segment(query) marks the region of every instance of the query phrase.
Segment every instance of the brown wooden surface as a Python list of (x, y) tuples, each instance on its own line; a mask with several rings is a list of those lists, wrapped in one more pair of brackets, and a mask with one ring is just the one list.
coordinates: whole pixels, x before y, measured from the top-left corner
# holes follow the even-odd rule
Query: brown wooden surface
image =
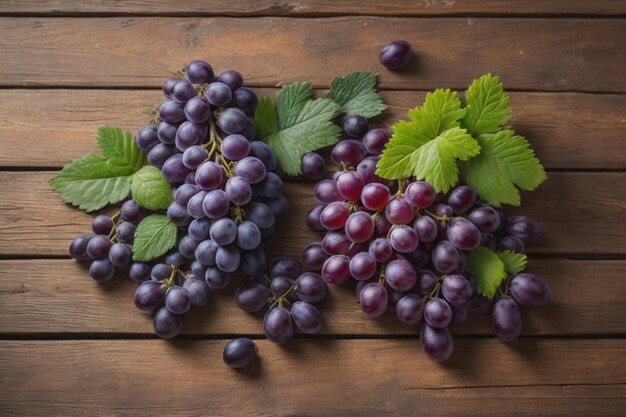
[[(626, 409), (626, 181), (626, 69), (626, 1), (508, 1), (500, 0), (428, 1), (386, 0), (376, 2), (316, 0), (246, 1), (153, 0), (113, 1), (0, 1), (0, 279), (0, 416), (144, 415), (325, 416), (394, 416), (435, 415), (500, 416), (505, 415), (618, 416)], [(374, 321), (361, 315), (351, 286), (332, 288), (320, 307), (326, 321), (321, 335), (301, 336), (283, 348), (263, 339), (260, 315), (240, 312), (231, 301), (239, 276), (231, 288), (213, 294), (210, 305), (185, 316), (182, 340), (161, 341), (151, 334), (151, 320), (132, 305), (133, 283), (123, 276), (104, 286), (91, 282), (84, 267), (67, 258), (67, 245), (75, 235), (89, 231), (90, 216), (62, 203), (46, 183), (62, 165), (95, 149), (95, 131), (105, 123), (134, 131), (146, 121), (143, 111), (161, 101), (159, 86), (168, 73), (194, 57), (208, 60), (219, 70), (237, 68), (261, 94), (274, 95), (278, 84), (310, 79), (321, 94), (333, 76), (356, 70), (379, 71), (383, 98), (392, 107), (372, 123), (380, 125), (399, 119), (424, 98), (424, 91), (444, 86), (463, 90), (472, 79), (487, 71), (500, 75), (511, 98), (513, 128), (528, 137), (548, 171), (548, 179), (536, 192), (523, 194), (523, 207), (508, 212), (529, 214), (540, 222), (545, 235), (529, 248), (530, 268), (551, 283), (554, 304), (523, 312), (524, 330), (521, 340), (507, 345), (492, 337), (486, 317), (474, 317), (465, 325), (455, 327), (455, 354), (448, 365), (435, 365), (422, 353), (415, 326), (400, 325), (391, 312)], [(285, 184), (293, 211), (268, 243), (268, 256), (293, 255), (317, 236), (304, 227), (303, 215), (313, 203), (310, 184), (296, 179)], [(223, 345), (238, 334), (257, 338), (260, 360), (242, 372), (232, 371), (220, 362)], [(404, 72), (388, 72), (376, 61), (381, 46), (392, 38), (411, 41), (418, 57)]]

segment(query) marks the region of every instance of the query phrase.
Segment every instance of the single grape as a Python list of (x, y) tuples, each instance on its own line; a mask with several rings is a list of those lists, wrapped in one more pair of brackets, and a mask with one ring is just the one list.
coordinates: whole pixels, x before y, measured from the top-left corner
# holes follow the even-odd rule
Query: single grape
[(221, 82), (225, 84), (233, 91), (237, 90), (238, 88), (242, 87), (244, 81), (242, 75), (238, 71), (232, 70), (226, 70), (219, 74), (217, 81)]
[(475, 225), (480, 231), (484, 233), (488, 233), (495, 232), (500, 226), (500, 217), (497, 211), (493, 208), (489, 206), (481, 206), (483, 207), (478, 207), (472, 210), (468, 213), (467, 219)]
[(263, 309), (271, 295), (270, 290), (267, 286), (256, 283), (246, 283), (237, 289), (234, 296), (236, 306), (246, 312), (257, 312)]
[(452, 337), (448, 329), (446, 328), (436, 328), (424, 323), (422, 326), (420, 337), (424, 351), (429, 357), (431, 359), (437, 362), (443, 362), (450, 358), (454, 349), (454, 345)]
[(150, 150), (147, 154), (147, 159), (150, 164), (156, 167), (160, 168), (167, 159), (176, 153), (176, 149), (175, 146), (159, 143)]
[(431, 185), (424, 181), (417, 181), (417, 182), (410, 183), (405, 192), (407, 199), (411, 202), (414, 207), (419, 208), (426, 208), (430, 206), (434, 203), (436, 197), (436, 193), (435, 189)]
[(512, 341), (518, 338), (522, 330), (522, 319), (518, 304), (512, 298), (504, 298), (497, 301), (492, 308), (491, 317), (491, 326), (492, 330), (499, 340), (506, 342)]
[(211, 219), (203, 218), (201, 219), (194, 219), (190, 224), (188, 228), (188, 233), (191, 238), (197, 241), (202, 241), (208, 239), (210, 235), (210, 228), (212, 223)]
[(255, 189), (261, 197), (266, 198), (277, 198), (282, 195), (283, 183), (280, 177), (276, 174), (272, 172), (267, 172), (264, 179), (255, 185)]
[(364, 187), (364, 182), (360, 175), (355, 171), (346, 171), (338, 176), (336, 183), (338, 193), (346, 200), (351, 200), (355, 201), (359, 199), (362, 191)]
[(397, 225), (404, 225), (408, 224), (412, 221), (415, 216), (415, 212), (410, 202), (403, 198), (395, 198), (389, 202), (385, 210), (386, 217), (392, 224)]
[(416, 232), (418, 236), (420, 242), (425, 243), (431, 243), (435, 241), (438, 235), (439, 231), (438, 225), (431, 217), (427, 216), (418, 216), (415, 220), (413, 224), (413, 228)]
[(178, 243), (178, 249), (185, 258), (190, 259), (196, 259), (195, 252), (199, 243), (199, 242), (195, 240), (190, 236), (186, 234)]
[(210, 267), (206, 269), (205, 277), (205, 281), (208, 286), (211, 290), (217, 290), (226, 288), (230, 282), (230, 273), (221, 270), (217, 267)]
[[(161, 121), (172, 123), (176, 123), (183, 122), (186, 118), (184, 112), (184, 105), (177, 102), (173, 100), (167, 100), (160, 105), (158, 110), (158, 114)], [(178, 87), (179, 82), (175, 88)]]
[(397, 291), (407, 291), (414, 287), (416, 283), (416, 274), (414, 269), (409, 262), (403, 259), (396, 259), (387, 263), (385, 267), (385, 279), (390, 287)]
[(183, 165), (187, 168), (191, 170), (196, 169), (204, 162), (205, 162), (208, 156), (208, 151), (203, 147), (198, 145), (194, 145), (186, 149), (183, 153), (182, 159)]
[(272, 279), (280, 276), (289, 278), (294, 279), (298, 278), (301, 272), (301, 267), (298, 262), (291, 258), (285, 257), (279, 257), (274, 260), (271, 264), (269, 270), (269, 274)]
[(121, 243), (116, 243), (111, 246), (109, 253), (109, 260), (115, 267), (120, 268), (125, 268), (129, 267), (132, 260), (132, 251), (129, 245)]
[(257, 158), (249, 156), (238, 161), (235, 167), (235, 174), (241, 177), (251, 184), (255, 184), (261, 182), (266, 176), (267, 172), (265, 166), (262, 161)]
[(301, 168), (303, 175), (312, 180), (318, 180), (322, 178), (326, 172), (326, 164), (322, 156), (315, 152), (309, 152), (302, 157)]
[(388, 296), (387, 291), (384, 286), (378, 283), (369, 283), (363, 287), (360, 293), (359, 300), (362, 312), (372, 317), (377, 317), (381, 315), (386, 311), (388, 300)]
[(95, 235), (90, 235), (84, 234), (86, 235), (81, 235), (75, 238), (72, 242), (69, 248), (69, 253), (71, 257), (77, 260), (85, 260), (90, 258), (88, 254), (87, 249), (89, 242)]
[(325, 207), (326, 206), (322, 204), (318, 204), (310, 209), (306, 217), (305, 222), (310, 229), (315, 232), (321, 232), (327, 230), (321, 223), (320, 218), (321, 214)]
[(430, 250), (427, 246), (423, 244), (419, 244), (416, 250), (412, 252), (400, 255), (404, 258), (412, 265), (415, 270), (418, 270), (424, 267), (429, 263), (430, 259)]
[(318, 302), (324, 299), (326, 295), (326, 283), (320, 274), (311, 272), (305, 272), (297, 278), (295, 290), (296, 295), (300, 300), (312, 303)]
[(87, 254), (90, 259), (103, 259), (107, 257), (112, 244), (108, 237), (104, 235), (97, 235), (92, 237), (87, 244)]
[(194, 260), (191, 264), (190, 268), (193, 275), (197, 277), (204, 277), (206, 273), (207, 267), (208, 266), (203, 265), (199, 262)]
[(451, 322), (453, 324), (461, 324), (468, 320), (469, 314), (469, 308), (464, 304), (456, 304), (450, 303), (450, 305), (453, 315)]
[(242, 87), (237, 89), (233, 94), (232, 104), (245, 112), (253, 112), (256, 108), (258, 104), (258, 98), (256, 94), (250, 88)]
[(362, 203), (367, 209), (371, 210), (376, 211), (384, 209), (388, 202), (390, 197), (390, 192), (388, 187), (382, 184), (378, 183), (371, 183), (364, 186), (362, 190), (360, 198)]
[(315, 334), (321, 332), (322, 322), (322, 316), (319, 310), (311, 304), (305, 301), (295, 301), (291, 308), (291, 314), (293, 322), (300, 331), (307, 334)]
[(111, 263), (109, 259), (95, 259), (91, 264), (89, 268), (89, 273), (90, 277), (96, 281), (101, 283), (106, 282), (112, 279), (114, 275), (115, 271), (115, 266)]
[(275, 218), (270, 208), (266, 204), (260, 203), (253, 203), (244, 207), (245, 214), (245, 218), (250, 221), (254, 223), (261, 229), (268, 228), (273, 226), (275, 222)]
[(268, 339), (273, 342), (279, 344), (284, 344), (293, 336), (293, 325), (290, 312), (284, 307), (276, 307), (267, 312), (264, 318), (263, 324), (264, 332)]
[(324, 251), (320, 243), (311, 243), (305, 247), (302, 251), (301, 256), (303, 264), (309, 268), (317, 271), (321, 270), (324, 262), (328, 259), (328, 255)]
[(349, 136), (356, 138), (361, 138), (366, 134), (368, 130), (368, 126), (367, 119), (362, 116), (350, 115), (346, 115), (341, 119), (342, 127), (343, 131)]
[(458, 214), (462, 214), (467, 212), (476, 202), (477, 198), (477, 194), (471, 187), (463, 185), (455, 188), (451, 191), (447, 199), (447, 204), (453, 209), (454, 213)]
[(236, 241), (235, 242), (238, 247), (244, 250), (252, 250), (256, 248), (260, 245), (262, 238), (261, 233), (258, 227), (253, 222), (247, 221), (242, 221), (237, 227)]
[[(267, 198), (262, 201), (270, 208), (276, 220), (283, 220), (287, 218), (289, 214), (289, 204), (287, 199), (282, 195), (275, 198)], [(268, 228), (263, 229), (267, 230)]]
[(395, 40), (385, 45), (379, 56), (379, 62), (389, 70), (397, 70), (406, 66), (412, 58), (412, 52), (411, 45), (407, 42), (403, 40)]
[(472, 250), (478, 247), (481, 241), (481, 235), (478, 229), (474, 224), (463, 218), (454, 218), (449, 223), (447, 227), (447, 237), (450, 242), (459, 249), (466, 251)]
[(350, 257), (343, 255), (334, 255), (329, 257), (322, 267), (321, 275), (324, 280), (328, 283), (337, 285), (346, 282), (350, 276), (350, 268), (349, 270)]
[(349, 266), (351, 276), (357, 280), (361, 281), (366, 280), (372, 277), (375, 273), (377, 268), (377, 264), (373, 257), (367, 252), (359, 252), (351, 258)]
[(403, 292), (397, 291), (392, 288), (387, 288), (387, 292), (388, 296), (387, 305), (386, 311), (393, 312), (397, 311), (396, 310), (396, 305), (398, 301), (406, 295), (407, 295), (407, 292)]
[(211, 66), (207, 63), (201, 60), (192, 60), (188, 65), (185, 71), (185, 76), (191, 83), (198, 84), (203, 84), (208, 83), (212, 81), (214, 77), (214, 72)]
[(93, 232), (97, 235), (108, 235), (111, 231), (113, 227), (113, 220), (109, 216), (105, 215), (97, 215), (92, 222), (92, 228)]
[(386, 216), (377, 216), (375, 221), (374, 222), (375, 227), (375, 231), (378, 236), (387, 236), (393, 225), (387, 220)]
[(385, 262), (391, 258), (393, 251), (393, 249), (388, 239), (384, 238), (377, 238), (370, 243), (368, 251), (372, 258), (377, 262)]
[(171, 96), (174, 101), (178, 103), (183, 104), (187, 103), (190, 99), (197, 96), (197, 93), (192, 84), (192, 83), (187, 80), (180, 80), (174, 87), (173, 91)]
[(160, 122), (157, 131), (157, 135), (158, 139), (161, 143), (171, 145), (175, 144), (179, 124), (177, 123)]
[(215, 259), (217, 252), (218, 248), (218, 244), (212, 240), (208, 239), (201, 242), (197, 244), (194, 254), (197, 261), (202, 265), (209, 266), (215, 265)]
[[(277, 276), (271, 280), (270, 287), (271, 292), (273, 296), (280, 296), (286, 294), (290, 289), (294, 283), (293, 279), (287, 277)], [(292, 293), (290, 293), (288, 299), (294, 299), (295, 295)]]
[(463, 275), (453, 274), (452, 275), (448, 275), (443, 279), (441, 287), (443, 297), (451, 303), (462, 304), (468, 301), (473, 294), (472, 288), (468, 280)]
[(145, 214), (144, 210), (133, 200), (128, 200), (120, 207), (120, 215), (122, 219), (126, 221), (136, 225), (144, 218)]
[(520, 304), (532, 307), (540, 307), (549, 303), (551, 299), (551, 289), (545, 281), (534, 274), (530, 273), (520, 273), (512, 277), (510, 283), (510, 291), (513, 298)]
[(275, 155), (271, 149), (262, 141), (253, 141), (249, 143), (251, 147), (250, 151), (250, 155), (257, 158), (262, 161), (267, 171), (274, 171), (277, 166), (277, 160)]
[(223, 217), (229, 212), (230, 208), (230, 202), (227, 195), (223, 190), (219, 189), (214, 190), (210, 191), (204, 196), (202, 203), (202, 208), (204, 213), (208, 218), (215, 219)]
[(376, 175), (376, 165), (380, 157), (366, 157), (357, 165), (356, 170), (361, 176), (366, 184), (373, 183), (380, 183), (384, 185), (388, 185), (389, 181), (382, 178)]
[(255, 343), (251, 340), (247, 338), (238, 338), (228, 342), (224, 348), (223, 355), (223, 362), (231, 368), (236, 369), (248, 366), (254, 359), (258, 349)]
[(430, 326), (438, 328), (445, 328), (450, 324), (452, 317), (452, 311), (448, 303), (444, 300), (440, 298), (433, 298), (427, 302), (424, 308), (424, 318)]
[(462, 255), (458, 249), (451, 243), (447, 241), (440, 241), (433, 247), (431, 255), (433, 265), (438, 272), (445, 274), (451, 273), (459, 268), (462, 262)]
[(525, 216), (513, 216), (508, 220), (507, 229), (508, 234), (516, 237), (526, 244), (538, 240), (541, 234), (541, 230), (538, 223), (530, 218)]
[(424, 305), (420, 296), (416, 294), (407, 294), (398, 300), (395, 306), (396, 315), (400, 321), (406, 324), (417, 324), (422, 320)]
[(234, 245), (229, 245), (227, 246), (222, 246), (218, 247), (215, 258), (216, 266), (221, 270), (228, 273), (236, 271), (240, 264), (241, 258), (240, 252), (238, 250)]
[(429, 207), (429, 210), (433, 212), (435, 215), (444, 217), (444, 216), (449, 218), (453, 216), (454, 214), (454, 210), (449, 205), (440, 203), (436, 203)]
[(159, 140), (157, 132), (157, 127), (154, 125), (148, 125), (141, 128), (138, 132), (135, 137), (135, 142), (138, 148), (146, 152), (147, 152), (155, 146), (157, 145)]
[(238, 161), (249, 155), (251, 150), (251, 145), (249, 141), (243, 136), (239, 134), (232, 134), (234, 135), (229, 135), (224, 138), (221, 145), (221, 151), (224, 157), (232, 161)]
[(389, 140), (391, 136), (391, 130), (388, 128), (379, 128), (370, 130), (363, 136), (362, 143), (367, 152), (372, 155), (380, 155), (382, 152), (385, 145)]
[(164, 262), (169, 265), (181, 266), (185, 264), (187, 260), (186, 259), (179, 251), (175, 250), (170, 252), (164, 257)]
[(367, 154), (367, 153), (361, 142), (357, 140), (344, 140), (335, 145), (335, 146), (331, 152), (331, 160), (335, 163), (348, 165), (356, 167)]
[(251, 201), (252, 197), (252, 189), (249, 183), (242, 178), (236, 176), (228, 179), (224, 188), (229, 200), (234, 204), (238, 206), (242, 206), (247, 204)]
[(480, 244), (485, 247), (495, 252), (497, 249), (497, 243), (495, 237), (490, 233), (481, 233), (481, 240)]
[(183, 227), (189, 225), (193, 219), (189, 214), (187, 208), (173, 201), (167, 209), (167, 215), (172, 223), (179, 227)]
[(329, 180), (323, 180), (318, 182), (314, 188), (314, 196), (317, 201), (323, 204), (327, 204), (331, 203), (335, 201), (339, 201), (343, 200), (337, 189), (337, 185), (335, 181)]
[(419, 294), (425, 295), (429, 295), (435, 288), (438, 281), (437, 277), (432, 271), (421, 269), (417, 271), (416, 289)]
[(518, 238), (514, 236), (504, 236), (497, 241), (496, 244), (497, 249), (501, 251), (509, 250), (520, 253), (525, 253), (526, 250), (524, 242)]
[(155, 281), (144, 281), (136, 290), (134, 296), (134, 304), (138, 309), (146, 311), (151, 311), (161, 306), (164, 301), (164, 292), (161, 284)]
[(133, 262), (130, 267), (128, 274), (131, 280), (137, 283), (141, 283), (150, 279), (151, 268), (148, 264), (141, 262)]
[(346, 255), (350, 250), (352, 243), (346, 234), (342, 232), (336, 231), (331, 231), (326, 234), (323, 239), (321, 245), (325, 252), (330, 255)]
[(189, 294), (185, 288), (178, 286), (173, 286), (167, 290), (166, 294), (165, 299), (166, 306), (169, 311), (175, 314), (183, 314), (187, 312), (191, 307), (191, 300)]
[(227, 105), (231, 101), (232, 97), (232, 92), (228, 85), (224, 83), (218, 81), (210, 84), (207, 86), (205, 93), (206, 100), (212, 105), (218, 107), (222, 107)]
[(418, 235), (412, 227), (405, 225), (397, 225), (392, 227), (389, 236), (389, 241), (392, 247), (396, 252), (403, 253), (409, 253), (413, 252), (417, 249), (419, 242)]
[(170, 77), (165, 80), (162, 86), (162, 90), (165, 96), (165, 97), (169, 98), (173, 92), (173, 90), (176, 84), (180, 81), (178, 78), (174, 77)]
[(265, 270), (266, 264), (266, 260), (264, 246), (262, 243), (259, 247), (251, 251), (244, 251), (241, 257), (240, 269), (243, 273), (248, 275), (252, 275), (260, 273)]
[(208, 101), (204, 98), (197, 96), (190, 99), (186, 104), (184, 110), (187, 119), (192, 122), (197, 123), (203, 123), (207, 121), (211, 112), (211, 108)]
[(163, 263), (160, 263), (153, 266), (151, 273), (151, 279), (155, 281), (163, 281), (169, 278), (173, 271), (171, 266)]
[(183, 184), (174, 190), (173, 197), (174, 201), (181, 205), (186, 206), (191, 198), (197, 194), (198, 194), (199, 190), (196, 185), (187, 184)]
[(163, 176), (168, 182), (173, 183), (182, 182), (190, 171), (183, 163), (183, 154), (175, 154), (166, 160), (162, 166), (161, 169)]
[(227, 108), (222, 112), (218, 118), (217, 123), (218, 127), (228, 134), (233, 134), (238, 133), (242, 131), (246, 125), (247, 119), (245, 114), (242, 110), (235, 108)]
[(333, 230), (340, 229), (344, 227), (349, 215), (350, 210), (347, 204), (343, 202), (332, 202), (323, 209), (320, 215), (320, 222), (325, 229), (329, 230)]
[(237, 236), (237, 232), (238, 228), (236, 224), (232, 219), (228, 218), (221, 218), (214, 221), (211, 226), (210, 231), (210, 237), (217, 245), (222, 246), (228, 245), (234, 242)]
[(166, 339), (172, 338), (178, 335), (182, 329), (182, 322), (179, 316), (169, 311), (166, 307), (161, 307), (156, 313), (153, 320), (153, 331), (159, 336)]

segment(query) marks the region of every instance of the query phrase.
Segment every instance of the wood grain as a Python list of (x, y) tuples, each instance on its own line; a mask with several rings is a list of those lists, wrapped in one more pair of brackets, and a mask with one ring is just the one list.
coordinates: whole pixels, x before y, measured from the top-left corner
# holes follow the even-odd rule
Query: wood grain
[(596, 416), (622, 415), (626, 401), (626, 340), (582, 340), (578, 341), (539, 339), (521, 341), (509, 345), (493, 340), (464, 340), (456, 342), (454, 358), (445, 366), (431, 362), (421, 351), (418, 340), (298, 340), (282, 348), (264, 340), (258, 342), (260, 360), (243, 371), (233, 371), (220, 362), (224, 340), (194, 341), (8, 341), (0, 341), (0, 407), (6, 415), (60, 415), (164, 415), (191, 416), (195, 415), (296, 416), (375, 416), (454, 415), (479, 416), (523, 415)]
[(45, 14), (61, 15), (102, 14), (108, 15), (143, 14), (206, 15), (259, 16), (282, 16), (333, 15), (350, 14), (412, 16), (426, 15), (431, 16), (455, 14), (500, 14), (504, 15), (529, 14), (565, 14), (569, 15), (590, 14), (599, 15), (626, 14), (626, 8), (623, 2), (607, 0), (588, 1), (582, 0), (544, 0), (540, 2), (529, 0), (517, 0), (513, 3), (503, 0), (466, 0), (462, 1), (402, 0), (392, 0), (369, 2), (354, 0), (335, 1), (331, 0), (283, 0), (279, 2), (272, 0), (231, 0), (227, 2), (216, 0), (181, 0), (174, 2), (163, 0), (135, 0), (131, 2), (84, 0), (68, 2), (60, 0), (5, 0), (0, 5), (0, 13), (7, 14), (15, 13), (40, 15)]
[[(45, 333), (53, 337), (59, 334), (77, 333), (152, 334), (151, 317), (134, 308), (132, 298), (136, 285), (122, 272), (108, 285), (100, 285), (89, 279), (86, 266), (70, 260), (0, 260), (0, 303), (2, 310), (0, 317), (0, 333), (23, 334)], [(542, 309), (524, 309), (524, 335), (551, 335), (626, 334), (626, 308), (622, 297), (626, 290), (626, 261), (602, 261), (536, 260), (531, 258), (529, 269), (541, 276), (551, 285), (554, 303)], [(329, 335), (417, 335), (418, 327), (401, 324), (392, 311), (377, 319), (368, 318), (362, 314), (354, 296), (354, 284), (339, 287), (329, 286), (329, 295), (319, 307), (323, 314), (325, 323), (322, 333)], [(248, 279), (239, 273), (227, 289), (213, 293), (210, 304), (185, 315), (183, 333), (190, 335), (212, 335), (235, 334), (262, 335), (262, 319), (264, 313), (248, 314), (238, 309), (233, 302), (233, 295), (237, 287)], [(463, 325), (453, 327), (454, 334), (491, 335), (488, 316), (475, 316)]]
[[(541, 223), (543, 234), (541, 240), (529, 246), (529, 253), (570, 254), (626, 254), (626, 205), (625, 190), (626, 173), (567, 173), (555, 172), (550, 174), (548, 180), (532, 193), (523, 193), (523, 207), (509, 210), (510, 213), (523, 213), (536, 219)], [(55, 174), (51, 172), (5, 172), (0, 172), (0, 195), (4, 196), (0, 204), (0, 252), (6, 257), (19, 255), (34, 256), (66, 256), (68, 243), (78, 234), (85, 233), (90, 229), (91, 216), (63, 203), (60, 198), (48, 185), (48, 180)], [(309, 231), (304, 223), (304, 215), (314, 204), (311, 183), (286, 183), (285, 194), (291, 203), (291, 214), (280, 226), (278, 231), (268, 241), (269, 255), (280, 253), (296, 257), (302, 248), (320, 236)]]
[[(103, 90), (49, 90), (9, 89), (0, 91), (0, 113), (7, 117), (0, 127), (0, 167), (61, 167), (70, 160), (79, 158), (90, 152), (97, 152), (95, 136), (98, 127), (107, 124), (121, 127), (134, 133), (147, 121), (145, 110), (161, 102), (162, 96), (159, 91)], [(529, 139), (546, 168), (589, 169), (626, 169), (626, 139), (623, 134), (626, 129), (626, 120), (620, 110), (626, 107), (626, 96), (609, 94), (551, 93), (534, 93), (512, 92), (509, 99), (514, 113), (510, 126)], [(406, 118), (406, 110), (422, 102), (425, 93), (406, 91), (384, 91), (380, 94), (390, 107), (373, 124), (389, 124)], [(275, 96), (277, 89), (257, 89), (259, 95)], [(15, 152), (16, 143), (29, 152)], [(316, 95), (324, 95), (325, 91), (317, 90)]]
[[(301, 19), (279, 18), (256, 18), (253, 24), (246, 18), (130, 18), (0, 18), (0, 83), (4, 86), (159, 86), (165, 73), (194, 58), (203, 58), (216, 65), (217, 70), (235, 68), (241, 71), (251, 85), (273, 86), (298, 80), (310, 80), (317, 86), (327, 86), (332, 77), (352, 71), (381, 71), (381, 87), (395, 89), (429, 89), (437, 87), (465, 88), (471, 80), (488, 71), (500, 75), (509, 89), (626, 92), (624, 72), (626, 60), (624, 20), (556, 19), (548, 22), (543, 19), (448, 18), (436, 19), (357, 17)], [(391, 34), (396, 38), (408, 40), (415, 46), (416, 58), (403, 72), (385, 71), (376, 58)]]

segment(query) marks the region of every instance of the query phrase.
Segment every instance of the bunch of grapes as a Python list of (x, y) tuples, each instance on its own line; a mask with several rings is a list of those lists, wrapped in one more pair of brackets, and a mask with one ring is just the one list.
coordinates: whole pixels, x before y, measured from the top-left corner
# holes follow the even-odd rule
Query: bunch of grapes
[(283, 344), (290, 340), (294, 332), (294, 327), (301, 332), (307, 334), (319, 333), (322, 326), (322, 316), (319, 310), (312, 304), (322, 301), (326, 295), (326, 283), (318, 272), (303, 271), (300, 264), (293, 259), (285, 257), (274, 260), (269, 269), (269, 275), (259, 274), (252, 276), (249, 282), (238, 288), (234, 297), (236, 305), (241, 309), (249, 313), (261, 311), (268, 306), (263, 323), (264, 332), (268, 339), (278, 344)]
[[(368, 130), (367, 120), (357, 116), (347, 116), (340, 121), (348, 138), (339, 142), (331, 152), (331, 160), (342, 167), (332, 178), (319, 181), (314, 188), (314, 196), (319, 203), (308, 212), (306, 223), (313, 231), (326, 233), (322, 240), (308, 245), (302, 252), (303, 263), (310, 268), (321, 272), (322, 279), (331, 284), (343, 284), (352, 278), (358, 281), (356, 292), (362, 311), (369, 316), (376, 317), (393, 310), (401, 322), (411, 325), (421, 324), (421, 339), (424, 350), (434, 361), (445, 361), (453, 352), (453, 341), (448, 325), (465, 322), (470, 312), (486, 312), (491, 309), (493, 330), (499, 339), (510, 342), (519, 336), (522, 324), (518, 304), (537, 307), (550, 301), (550, 289), (544, 281), (533, 274), (521, 273), (505, 281), (499, 291), (499, 298), (492, 307), (491, 301), (476, 292), (476, 279), (467, 268), (467, 253), (483, 245), (492, 250), (525, 251), (525, 245), (539, 238), (540, 229), (537, 223), (525, 216), (507, 217), (505, 213), (478, 200), (476, 192), (470, 186), (460, 185), (445, 194), (438, 194), (428, 182), (410, 180), (388, 181), (377, 176), (375, 172), (376, 163), (391, 133), (388, 128)], [(324, 176), (319, 159), (313, 155), (303, 157), (303, 171), (308, 177), (318, 179)]]

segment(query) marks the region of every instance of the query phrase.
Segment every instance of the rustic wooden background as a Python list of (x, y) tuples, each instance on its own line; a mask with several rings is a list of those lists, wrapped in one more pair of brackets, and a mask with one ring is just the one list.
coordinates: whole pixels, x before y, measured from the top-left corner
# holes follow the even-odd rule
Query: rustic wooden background
[[(143, 415), (263, 416), (562, 415), (626, 415), (626, 23), (626, 1), (610, 0), (490, 0), (442, 1), (166, 0), (103, 1), (97, 0), (0, 0), (0, 416)], [(422, 353), (416, 330), (398, 323), (391, 314), (375, 321), (362, 316), (350, 288), (333, 288), (322, 308), (326, 322), (322, 335), (298, 338), (282, 348), (262, 339), (261, 316), (245, 314), (232, 305), (232, 288), (214, 296), (209, 306), (184, 317), (184, 335), (171, 343), (151, 335), (151, 320), (132, 305), (133, 283), (121, 277), (110, 285), (100, 286), (89, 280), (85, 269), (67, 257), (68, 241), (89, 229), (90, 216), (63, 204), (46, 183), (63, 164), (95, 149), (95, 132), (99, 125), (111, 124), (134, 131), (147, 120), (142, 111), (160, 100), (160, 83), (168, 73), (194, 57), (207, 60), (219, 71), (235, 67), (263, 94), (272, 94), (281, 83), (307, 79), (323, 90), (333, 76), (356, 70), (378, 71), (384, 101), (399, 108), (417, 105), (427, 90), (442, 86), (462, 89), (474, 78), (488, 71), (500, 75), (511, 98), (514, 128), (529, 138), (548, 170), (549, 180), (525, 199), (521, 211), (539, 219), (546, 234), (530, 251), (530, 268), (545, 277), (553, 288), (554, 304), (524, 315), (524, 334), (516, 343), (502, 344), (491, 335), (485, 317), (456, 329), (455, 356), (446, 366), (433, 363)], [(310, 183), (289, 182), (286, 188), (294, 211), (269, 244), (271, 254), (295, 255), (314, 236), (304, 228), (303, 215), (312, 203)], [(225, 341), (240, 334), (258, 338), (260, 362), (238, 373), (220, 362)], [(388, 73), (376, 60), (381, 47), (392, 38), (410, 40), (417, 54), (408, 71)], [(377, 122), (388, 122), (403, 117), (403, 112), (393, 108)]]

